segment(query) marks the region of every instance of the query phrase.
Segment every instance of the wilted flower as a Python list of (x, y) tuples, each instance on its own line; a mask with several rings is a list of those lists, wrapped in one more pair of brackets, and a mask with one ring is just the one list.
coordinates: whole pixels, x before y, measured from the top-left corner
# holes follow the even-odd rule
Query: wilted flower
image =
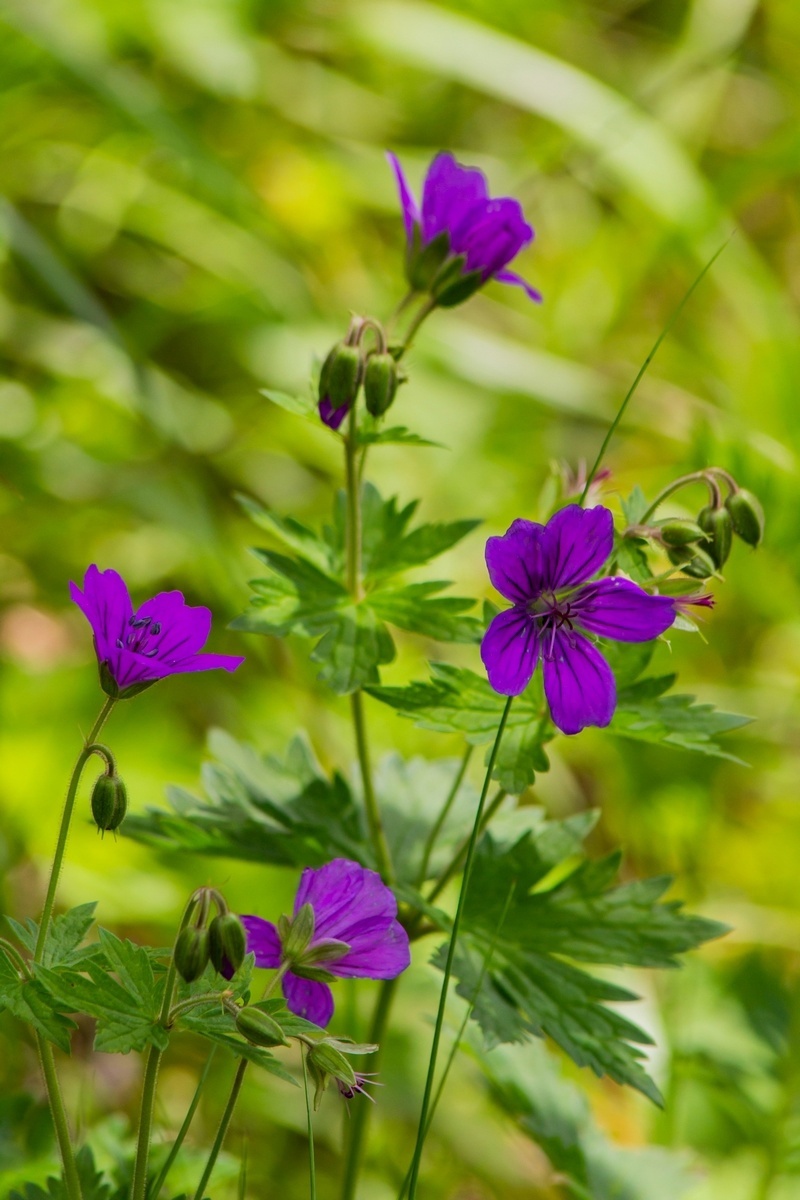
[(362, 1095), (374, 1103), (374, 1097), (365, 1089), (372, 1086), (382, 1086), (375, 1080), (375, 1073), (366, 1074), (355, 1072), (355, 1081), (352, 1085), (342, 1079), (336, 1079), (338, 1091), (347, 1102), (357, 1095)]
[(527, 687), (541, 656), (545, 693), (554, 723), (565, 734), (575, 734), (588, 725), (608, 726), (616, 705), (616, 687), (612, 670), (596, 646), (583, 635), (588, 634), (628, 642), (648, 641), (662, 634), (675, 620), (675, 601), (668, 597), (652, 596), (627, 578), (610, 577), (588, 582), (605, 564), (613, 548), (613, 521), (611, 512), (601, 505), (588, 510), (572, 504), (556, 513), (545, 526), (525, 519), (515, 520), (504, 536), (488, 539), (485, 556), (492, 585), (513, 603), (512, 607), (494, 617), (482, 641), (481, 654), (493, 690), (505, 695), (518, 695)]
[(532, 300), (541, 301), (541, 294), (507, 266), (534, 237), (534, 231), (525, 219), (518, 201), (511, 198), (490, 198), (486, 179), (479, 169), (460, 166), (450, 153), (440, 153), (433, 159), (424, 181), (421, 207), (417, 204), (397, 157), (389, 152), (388, 158), (397, 180), (409, 250), (409, 280), (417, 290), (429, 290), (440, 305), (447, 306), (460, 303), (490, 279), (522, 287)]
[(114, 570), (101, 571), (94, 564), (87, 569), (82, 592), (74, 582), (70, 584), (70, 596), (82, 611), (92, 627), (103, 689), (112, 697), (121, 698), (133, 695), (161, 679), (171, 675), (220, 668), (232, 672), (244, 661), (244, 657), (199, 653), (210, 633), (212, 616), (209, 608), (187, 606), (180, 591), (162, 592), (146, 602), (135, 612), (126, 586), (120, 575)]
[(257, 916), (244, 916), (248, 952), (254, 953), (257, 967), (267, 968), (290, 965), (281, 983), (289, 1010), (324, 1028), (331, 1019), (334, 1009), (333, 995), (325, 980), (335, 976), (392, 979), (408, 967), (410, 959), (408, 935), (397, 919), (396, 898), (377, 873), (346, 859), (336, 859), (320, 868), (308, 868), (303, 872), (295, 901), (293, 921), (283, 918), (278, 926)]

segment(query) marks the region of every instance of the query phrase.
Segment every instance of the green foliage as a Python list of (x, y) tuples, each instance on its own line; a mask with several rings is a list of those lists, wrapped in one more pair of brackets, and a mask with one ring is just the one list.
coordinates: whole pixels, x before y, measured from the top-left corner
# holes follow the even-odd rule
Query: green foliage
[[(103, 1174), (96, 1169), (93, 1152), (89, 1146), (83, 1146), (76, 1152), (75, 1159), (83, 1200), (118, 1200), (116, 1193), (104, 1179)], [(45, 1189), (33, 1183), (24, 1184), (21, 1191), (14, 1190), (10, 1193), (9, 1200), (68, 1200), (68, 1192), (62, 1178), (48, 1177)]]
[[(726, 932), (719, 923), (684, 914), (680, 903), (660, 900), (671, 882), (665, 877), (615, 886), (619, 855), (595, 861), (577, 857), (592, 818), (584, 815), (558, 822), (543, 821), (515, 842), (500, 843), (486, 835), (477, 854), (464, 914), (464, 932), (456, 949), (455, 970), (460, 996), (473, 997), (489, 947), (494, 946), (491, 967), (476, 998), (473, 1013), (489, 1045), (521, 1041), (532, 1035), (551, 1037), (577, 1064), (633, 1086), (660, 1104), (660, 1093), (641, 1065), (641, 1046), (651, 1042), (649, 1036), (607, 1004), (636, 999), (630, 992), (602, 976), (588, 973), (580, 964), (603, 966), (675, 967), (678, 955)], [(510, 881), (516, 886), (499, 935), (498, 927), (507, 902)], [(444, 946), (435, 955), (436, 965), (443, 965)]]
[(437, 581), (405, 585), (399, 578), (405, 570), (422, 566), (465, 537), (478, 524), (473, 521), (425, 524), (408, 529), (417, 504), (399, 508), (395, 498), (385, 501), (371, 484), (362, 488), (363, 534), (362, 543), (363, 597), (355, 599), (349, 594), (344, 577), (344, 523), (341, 497), (337, 502), (333, 526), (319, 537), (294, 520), (278, 518), (251, 501), (246, 502), (246, 511), (294, 553), (294, 558), (265, 548), (253, 552), (272, 571), (269, 577), (252, 581), (254, 592), (249, 610), (232, 624), (236, 629), (282, 637), (291, 633), (318, 640), (310, 656), (321, 665), (320, 678), (341, 695), (379, 680), (379, 667), (392, 660), (396, 649), (386, 624), (441, 641), (472, 642), (479, 640), (483, 628), (476, 618), (464, 615), (474, 602), (464, 598), (439, 596), (449, 584)]
[(717, 736), (749, 724), (751, 718), (718, 710), (710, 703), (697, 704), (691, 695), (664, 695), (675, 683), (677, 676), (672, 674), (659, 677), (646, 678), (621, 690), (618, 696), (618, 707), (610, 727), (611, 731), (625, 737), (679, 748), (740, 763), (741, 759), (729, 753), (716, 740)]
[[(83, 945), (84, 939), (93, 925), (96, 902), (88, 902), (58, 915), (51, 921), (42, 955), (42, 965), (46, 967), (69, 967), (78, 968), (81, 964), (98, 955), (100, 949), (97, 944)], [(29, 918), (23, 926), (12, 918), (7, 918), (20, 944), (33, 955), (39, 928), (38, 924)]]
[(52, 994), (38, 976), (31, 979), (23, 978), (4, 952), (0, 951), (0, 1007), (7, 1009), (13, 1016), (32, 1025), (35, 1030), (68, 1054), (70, 1049), (70, 1036), (75, 1024), (58, 1011)]

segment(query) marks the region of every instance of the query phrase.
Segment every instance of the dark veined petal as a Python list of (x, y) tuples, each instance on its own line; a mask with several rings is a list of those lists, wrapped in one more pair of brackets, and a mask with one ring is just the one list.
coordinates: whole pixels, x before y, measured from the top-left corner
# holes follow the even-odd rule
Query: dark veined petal
[(451, 153), (440, 153), (433, 160), (428, 170), (423, 187), (421, 223), (422, 221), (422, 239), (425, 244), (442, 231), (450, 232), (462, 222), (465, 216), (475, 205), (489, 198), (485, 177), (479, 169), (460, 166)]
[(527, 686), (537, 665), (539, 653), (539, 636), (536, 623), (527, 611), (514, 607), (494, 617), (485, 634), (481, 646), (481, 657), (487, 672), (489, 683), (495, 691), (503, 695), (519, 695)]
[(520, 287), (524, 290), (529, 298), (536, 303), (543, 303), (543, 297), (541, 293), (531, 285), (517, 273), (509, 270), (501, 270), (494, 274), (494, 279), (498, 282)]
[(82, 592), (74, 582), (70, 583), (70, 597), (82, 611), (89, 622), (94, 634), (98, 659), (102, 661), (109, 661), (119, 639), (124, 638), (133, 609), (128, 590), (121, 576), (114, 570), (100, 571), (94, 563), (86, 570)]
[(333, 1015), (334, 1009), (333, 995), (329, 986), (324, 983), (298, 977), (291, 972), (287, 972), (282, 981), (282, 988), (289, 1011), (321, 1027), (326, 1027)]
[(388, 931), (397, 914), (397, 903), (393, 893), (383, 882), (379, 874), (351, 860), (338, 858), (319, 868), (308, 868), (303, 871), (294, 906), (295, 914), (305, 904), (311, 904), (315, 914), (314, 941), (331, 938), (346, 942), (354, 949), (361, 949), (360, 939), (366, 936), (367, 944), (381, 933)]
[(492, 585), (507, 599), (516, 604), (524, 604), (540, 595), (547, 582), (542, 573), (541, 540), (545, 527), (538, 523), (523, 519), (516, 519), (503, 536), (494, 536), (487, 540), (485, 554), (487, 568)]
[(543, 659), (544, 689), (554, 723), (564, 734), (576, 734), (587, 726), (607, 726), (611, 721), (616, 705), (616, 686), (611, 668), (595, 646), (575, 632), (562, 629), (547, 635), (549, 657)]
[(246, 932), (246, 940), (247, 952), (255, 954), (255, 963), (258, 968), (276, 968), (280, 966), (281, 956), (281, 941), (277, 928), (273, 923), (259, 917), (245, 914), (241, 919)]
[(387, 152), (387, 158), (392, 168), (396, 180), (401, 204), (406, 235), (409, 242), (413, 239), (413, 226), (421, 221), (418, 207), (401, 165), (396, 155), (391, 152)]
[(556, 590), (577, 585), (586, 581), (602, 567), (610, 555), (613, 547), (613, 519), (610, 510), (600, 505), (587, 510), (574, 503), (558, 511), (548, 522), (541, 540), (541, 549), (543, 560), (542, 573), (548, 589)]
[(574, 619), (585, 630), (596, 635), (626, 642), (649, 641), (659, 636), (672, 625), (675, 618), (675, 604), (672, 598), (651, 595), (633, 582), (623, 578), (611, 577), (591, 583), (580, 589), (571, 600), (570, 619)]

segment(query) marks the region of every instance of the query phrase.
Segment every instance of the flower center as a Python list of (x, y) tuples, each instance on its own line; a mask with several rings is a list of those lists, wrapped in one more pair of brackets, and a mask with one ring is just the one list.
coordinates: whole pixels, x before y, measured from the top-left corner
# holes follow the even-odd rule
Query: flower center
[(131, 630), (124, 639), (118, 637), (117, 642), (118, 649), (126, 648), (145, 657), (152, 658), (157, 656), (160, 648), (152, 643), (160, 634), (162, 629), (161, 622), (153, 621), (151, 617), (140, 617), (132, 616), (129, 620), (128, 624)]
[(533, 619), (539, 623), (540, 645), (543, 658), (553, 660), (556, 635), (563, 627), (572, 632), (574, 628), (574, 618), (572, 614), (572, 604), (567, 596), (551, 592), (542, 594), (529, 604), (529, 611)]

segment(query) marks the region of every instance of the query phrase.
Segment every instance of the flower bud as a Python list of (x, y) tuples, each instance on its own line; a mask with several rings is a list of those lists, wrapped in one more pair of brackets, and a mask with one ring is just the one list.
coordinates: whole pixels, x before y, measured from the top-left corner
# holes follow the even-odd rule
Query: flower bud
[(397, 363), (391, 353), (375, 352), (368, 357), (364, 374), (364, 393), (367, 408), (371, 415), (381, 417), (390, 407), (397, 391), (398, 379)]
[(659, 527), (660, 534), (664, 543), (670, 547), (679, 548), (703, 540), (704, 532), (699, 523), (685, 519), (674, 518), (664, 521)]
[(303, 904), (292, 920), (282, 915), (279, 919), (278, 926), (283, 952), (283, 957), (293, 963), (302, 957), (314, 936), (315, 920), (313, 907), (309, 904)]
[(698, 517), (698, 524), (708, 535), (701, 545), (704, 550), (710, 555), (717, 567), (721, 568), (727, 560), (731, 549), (733, 525), (731, 515), (727, 508), (706, 506), (701, 511)]
[(198, 979), (203, 973), (209, 960), (208, 933), (205, 929), (200, 929), (194, 926), (186, 926), (178, 935), (173, 953), (173, 958), (177, 971), (186, 982), (191, 983)]
[(318, 397), (320, 401), (327, 399), (335, 410), (344, 406), (350, 407), (355, 400), (361, 381), (363, 370), (362, 358), (358, 348), (340, 341), (332, 348), (323, 365), (320, 375)]
[(739, 489), (728, 496), (725, 503), (732, 520), (734, 532), (749, 545), (754, 547), (758, 546), (763, 537), (765, 521), (762, 507), (756, 496), (746, 489)]
[(211, 922), (208, 932), (208, 950), (210, 959), (216, 971), (229, 981), (245, 960), (246, 948), (246, 935), (241, 920), (234, 914), (229, 912), (216, 916)]
[(255, 1046), (270, 1047), (289, 1044), (278, 1022), (264, 1011), (254, 1006), (248, 1006), (241, 1009), (236, 1018), (236, 1026), (239, 1033)]
[(98, 830), (102, 832), (116, 830), (124, 819), (127, 809), (127, 796), (125, 784), (115, 773), (104, 773), (98, 777), (93, 789), (91, 800), (91, 809)]
[(707, 552), (698, 545), (670, 548), (667, 553), (671, 562), (680, 566), (684, 573), (694, 578), (707, 578), (715, 574), (716, 566), (713, 560)]

